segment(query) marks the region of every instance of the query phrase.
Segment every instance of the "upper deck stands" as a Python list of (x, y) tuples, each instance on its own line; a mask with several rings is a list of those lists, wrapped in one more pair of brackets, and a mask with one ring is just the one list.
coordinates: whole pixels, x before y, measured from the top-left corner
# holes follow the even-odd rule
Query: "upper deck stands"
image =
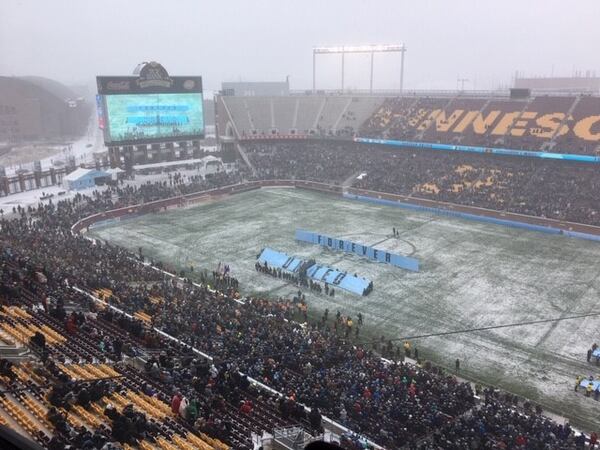
[(334, 128), (335, 125), (342, 114), (345, 110), (351, 100), (346, 97), (326, 97), (325, 102), (317, 121), (317, 128), (321, 134), (330, 134)]
[(351, 135), (357, 132), (362, 124), (380, 107), (384, 100), (382, 97), (353, 97), (344, 113), (340, 117), (336, 127), (337, 134)]
[(220, 97), (218, 116), (221, 137), (234, 127), (226, 121), (235, 123), (240, 136), (283, 135), (343, 136), (350, 137), (356, 134), (363, 137), (493, 147), (550, 151), (564, 153), (595, 154), (600, 146), (600, 97), (540, 96), (524, 99), (512, 99), (508, 97), (472, 97), (459, 94), (437, 97), (423, 96), (387, 97), (316, 95), (280, 97)]
[(559, 97), (543, 96), (534, 98), (526, 107), (522, 114), (517, 118), (509, 134), (505, 140), (505, 146), (512, 148), (521, 149), (540, 150), (545, 143), (549, 143), (561, 127), (561, 124), (566, 117), (569, 110), (575, 101), (575, 97)]
[(424, 134), (423, 140), (429, 142), (442, 142), (450, 139), (455, 142), (457, 135), (448, 132), (456, 125), (471, 111), (480, 111), (485, 105), (488, 100), (475, 98), (462, 98), (458, 97), (451, 100), (449, 104), (435, 116), (435, 118)]
[(461, 135), (461, 144), (466, 145), (486, 146), (487, 147), (492, 146), (504, 136), (510, 128), (515, 119), (520, 113), (526, 105), (527, 100), (497, 100), (488, 101), (480, 111), (469, 111), (456, 125), (452, 130), (453, 135)]
[(565, 122), (566, 128), (556, 139), (556, 147), (553, 151), (568, 153), (591, 154), (596, 154), (597, 150), (600, 145), (600, 97), (585, 96), (580, 98), (570, 116)]
[(298, 134), (309, 134), (311, 130), (314, 130), (318, 114), (325, 102), (324, 97), (316, 97), (310, 96), (308, 97), (301, 97), (298, 108), (295, 127), (297, 130)]
[(283, 134), (290, 134), (295, 127), (294, 120), (296, 112), (299, 106), (300, 99), (295, 99), (295, 101), (291, 101), (285, 97), (273, 97), (272, 100), (276, 128), (278, 133)]
[(431, 124), (435, 115), (435, 111), (444, 109), (450, 100), (449, 98), (436, 98), (425, 97), (418, 98), (416, 102), (410, 103), (402, 102), (397, 106), (408, 106), (404, 109), (396, 108), (388, 134), (390, 139), (409, 140), (414, 139), (422, 132), (426, 131), (427, 127)]

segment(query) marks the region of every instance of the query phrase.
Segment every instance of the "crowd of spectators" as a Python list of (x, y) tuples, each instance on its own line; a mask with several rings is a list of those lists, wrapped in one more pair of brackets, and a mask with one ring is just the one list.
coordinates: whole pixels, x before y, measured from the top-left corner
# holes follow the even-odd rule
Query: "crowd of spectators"
[(367, 174), (353, 181), (353, 187), (383, 192), (530, 215), (593, 225), (600, 225), (600, 206), (597, 200), (600, 190), (600, 178), (595, 167), (588, 164), (523, 158), (434, 151), (401, 149), (350, 143), (280, 143), (248, 145), (248, 156), (258, 169), (260, 178), (281, 179), (303, 179), (322, 182), (339, 183), (359, 174)]
[[(2, 226), (10, 245), (4, 252), (24, 265), (28, 273), (41, 272), (48, 279), (44, 285), (32, 284), (42, 298), (49, 297), (75, 299), (64, 287), (73, 285), (90, 290), (102, 287), (111, 289), (115, 303), (132, 312), (142, 309), (152, 315), (155, 326), (224, 362), (211, 372), (204, 366), (190, 368), (191, 361), (174, 363), (169, 356), (169, 349), (164, 349), (164, 356), (149, 364), (148, 373), (186, 393), (198, 403), (215, 409), (219, 402), (206, 394), (207, 387), (234, 403), (247, 400), (239, 390), (249, 386), (239, 372), (251, 375), (287, 394), (289, 398), (277, 401), (277, 407), (284, 419), (293, 413), (302, 420), (301, 408), (295, 406), (297, 401), (316, 407), (343, 421), (357, 431), (371, 435), (380, 442), (395, 446), (407, 439), (416, 438), (441, 422), (446, 415), (463, 412), (472, 405), (473, 398), (468, 384), (402, 364), (387, 366), (371, 350), (355, 347), (338, 335), (335, 327), (319, 322), (303, 326), (292, 320), (298, 308), (290, 301), (271, 302), (263, 299), (250, 299), (245, 303), (238, 303), (188, 283), (182, 286), (164, 279), (155, 271), (141, 264), (132, 263), (136, 256), (116, 247), (94, 244), (80, 237), (70, 235), (68, 224), (80, 215), (78, 205), (85, 210), (93, 200), (82, 197), (72, 201), (64, 201), (61, 205), (41, 207), (28, 218), (24, 211), (20, 218), (3, 221)], [(152, 340), (132, 321), (127, 321), (106, 312), (103, 317), (143, 339), (147, 346), (152, 346)], [(197, 398), (185, 388), (191, 384), (203, 397)], [(210, 429), (219, 437), (227, 438), (225, 429)], [(150, 293), (163, 299), (158, 305), (149, 301)], [(388, 379), (396, 384), (393, 389), (382, 382)], [(54, 223), (64, 223), (64, 228), (51, 228)], [(60, 221), (55, 220), (55, 214), (64, 214)], [(348, 372), (357, 378), (347, 378)]]
[(257, 172), (257, 179), (292, 179), (314, 181), (328, 181), (334, 183), (340, 183), (353, 174), (359, 166), (347, 150), (355, 147), (349, 143), (341, 143), (331, 142), (319, 144), (250, 144), (246, 146), (248, 155)]
[[(473, 405), (473, 394), (469, 384), (434, 370), (429, 371), (401, 362), (387, 364), (371, 349), (364, 348), (339, 335), (337, 327), (325, 321), (301, 324), (293, 320), (300, 308), (292, 302), (249, 298), (245, 303), (232, 300), (190, 283), (178, 284), (171, 280), (157, 279), (157, 272), (135, 261), (134, 255), (107, 245), (95, 245), (84, 239), (64, 233), (58, 238), (40, 225), (45, 221), (44, 214), (38, 214), (31, 225), (17, 231), (15, 218), (7, 236), (13, 245), (7, 251), (30, 273), (34, 270), (47, 276), (47, 283), (30, 285), (43, 297), (51, 293), (62, 298), (65, 284), (92, 290), (100, 287), (109, 288), (113, 294), (108, 300), (131, 312), (143, 310), (152, 316), (154, 325), (191, 346), (175, 352), (160, 341), (161, 356), (148, 361), (147, 373), (162, 383), (171, 386), (206, 412), (198, 426), (206, 426), (206, 416), (218, 409), (223, 397), (230, 403), (239, 404), (241, 413), (250, 407), (245, 391), (250, 386), (242, 372), (286, 393), (287, 397), (265, 399), (276, 407), (283, 418), (293, 417), (299, 420), (311, 420), (297, 402), (309, 405), (343, 422), (357, 432), (364, 433), (385, 445), (396, 447), (426, 434), (452, 416), (463, 413)], [(106, 310), (100, 317), (119, 326), (152, 348), (152, 332), (143, 330), (137, 323)], [(220, 363), (211, 367), (195, 360), (189, 352), (192, 346), (213, 355)], [(47, 260), (62, 251), (62, 272), (54, 273)], [(213, 435), (227, 439), (227, 429), (210, 428)], [(149, 300), (149, 292), (164, 299), (158, 305)], [(23, 239), (36, 244), (23, 246)], [(70, 295), (70, 300), (79, 300)]]
[[(172, 392), (172, 410), (201, 430), (227, 441), (234, 425), (222, 413), (228, 404), (239, 405), (240, 414), (252, 415), (258, 404), (273, 407), (282, 419), (305, 423), (315, 432), (321, 429), (320, 413), (324, 413), (388, 448), (540, 448), (561, 449), (576, 445), (573, 431), (542, 418), (538, 412), (516, 413), (513, 404), (489, 394), (483, 407), (477, 407), (471, 385), (430, 364), (413, 365), (403, 361), (402, 352), (390, 343), (384, 351), (391, 361), (381, 359), (384, 345), (362, 345), (335, 320), (311, 318), (294, 300), (247, 297), (243, 302), (235, 294), (237, 284), (227, 280), (224, 291), (211, 291), (206, 285), (173, 279), (143, 263), (139, 254), (71, 234), (70, 227), (79, 218), (100, 211), (232, 183), (236, 176), (222, 175), (211, 180), (200, 180), (186, 185), (176, 182), (151, 183), (140, 187), (118, 186), (90, 195), (14, 211), (14, 216), (1, 219), (2, 299), (17, 304), (24, 286), (40, 299), (41, 307), (63, 322), (69, 334), (85, 333), (98, 338), (98, 346), (115, 361), (124, 354), (137, 354), (130, 342), (161, 350), (159, 355), (146, 361), (145, 374)], [(564, 169), (564, 174), (545, 179), (543, 170), (507, 159), (495, 162), (452, 155), (384, 151), (374, 147), (287, 144), (267, 147), (260, 145), (250, 148), (250, 156), (263, 178), (292, 178), (339, 182), (356, 172), (366, 172), (359, 185), (364, 188), (416, 195), (451, 195), (451, 190), (425, 194), (415, 188), (429, 182), (444, 187), (466, 179), (455, 169), (469, 164), (472, 168), (466, 171), (478, 181), (497, 170), (511, 172), (511, 180), (522, 180), (520, 185), (525, 206), (510, 201), (509, 207), (574, 214), (570, 204), (550, 204), (556, 193), (534, 196), (534, 180), (564, 189), (575, 196), (596, 183), (584, 168)], [(106, 310), (97, 314), (94, 304), (72, 287), (91, 292), (107, 288), (111, 293), (105, 300), (132, 314), (141, 311), (151, 316), (152, 325), (184, 342), (174, 345), (137, 320)], [(95, 333), (83, 314), (65, 314), (64, 303), (75, 303), (124, 331), (132, 340)], [(118, 423), (117, 436), (142, 436), (147, 430), (143, 417), (121, 413), (117, 417), (110, 409), (105, 413)], [(72, 398), (83, 404), (111, 387), (93, 385), (58, 391), (56, 401)], [(251, 386), (248, 375), (285, 394), (281, 397), (261, 392)], [(474, 202), (478, 195), (466, 187), (456, 198), (458, 202)], [(192, 347), (214, 356), (212, 363), (201, 359)], [(313, 408), (310, 415), (300, 404)], [(504, 447), (492, 447), (502, 440)], [(459, 177), (445, 181), (444, 176)]]
[(449, 450), (478, 449), (526, 449), (534, 450), (557, 449), (574, 449), (595, 448), (598, 438), (596, 433), (591, 434), (589, 441), (584, 434), (574, 432), (568, 423), (561, 425), (539, 414), (539, 408), (535, 408), (526, 400), (523, 405), (524, 413), (517, 410), (514, 406), (515, 398), (509, 394), (503, 394), (496, 390), (489, 388), (484, 391), (481, 405), (470, 412), (452, 421), (441, 427), (419, 445), (419, 450), (436, 450), (441, 448)]

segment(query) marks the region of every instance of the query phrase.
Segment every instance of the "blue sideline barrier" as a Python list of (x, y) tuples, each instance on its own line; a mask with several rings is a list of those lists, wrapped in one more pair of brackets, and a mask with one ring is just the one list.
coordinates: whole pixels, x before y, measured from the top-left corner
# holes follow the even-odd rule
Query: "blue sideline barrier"
[(305, 230), (297, 229), (295, 232), (295, 239), (299, 241), (323, 246), (331, 249), (353, 254), (366, 258), (370, 260), (389, 264), (415, 272), (419, 272), (419, 261), (416, 259), (395, 254), (359, 243), (336, 238)]
[[(362, 296), (371, 281), (329, 267), (316, 264), (314, 264), (307, 269), (306, 275), (313, 280), (326, 283), (335, 289), (339, 288)], [(283, 270), (287, 272), (296, 273), (300, 267), (305, 261), (298, 258), (269, 248), (264, 248), (258, 258), (258, 260), (262, 265), (266, 262), (269, 267)]]
[(546, 226), (526, 223), (512, 220), (495, 218), (474, 214), (433, 207), (428, 207), (404, 202), (345, 193), (342, 195), (345, 198), (383, 205), (403, 208), (421, 212), (426, 212), (449, 217), (453, 217), (475, 221), (500, 225), (555, 235), (562, 235), (570, 237), (600, 242), (600, 236), (586, 233), (578, 232)]
[(590, 240), (600, 242), (600, 236), (587, 233), (575, 232), (577, 231), (564, 230), (563, 234), (569, 237), (571, 237), (581, 239)]

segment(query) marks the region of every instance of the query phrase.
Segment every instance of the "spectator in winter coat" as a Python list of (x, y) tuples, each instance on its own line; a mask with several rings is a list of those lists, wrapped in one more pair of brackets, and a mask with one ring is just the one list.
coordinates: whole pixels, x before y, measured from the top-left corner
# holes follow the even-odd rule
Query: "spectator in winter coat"
[(176, 392), (176, 394), (172, 397), (171, 404), (171, 409), (174, 415), (175, 414), (179, 414), (179, 409), (182, 399), (181, 393), (180, 392)]

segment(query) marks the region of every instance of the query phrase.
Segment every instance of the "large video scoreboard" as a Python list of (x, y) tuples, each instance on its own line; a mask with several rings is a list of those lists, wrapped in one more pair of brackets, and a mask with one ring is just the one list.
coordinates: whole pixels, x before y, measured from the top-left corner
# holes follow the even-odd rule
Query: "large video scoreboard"
[(158, 63), (147, 63), (140, 71), (138, 76), (127, 76), (121, 77), (101, 76), (97, 77), (98, 94), (97, 103), (99, 126), (103, 129), (105, 145), (126, 145), (204, 139), (204, 115), (201, 77), (170, 77), (164, 68)]

